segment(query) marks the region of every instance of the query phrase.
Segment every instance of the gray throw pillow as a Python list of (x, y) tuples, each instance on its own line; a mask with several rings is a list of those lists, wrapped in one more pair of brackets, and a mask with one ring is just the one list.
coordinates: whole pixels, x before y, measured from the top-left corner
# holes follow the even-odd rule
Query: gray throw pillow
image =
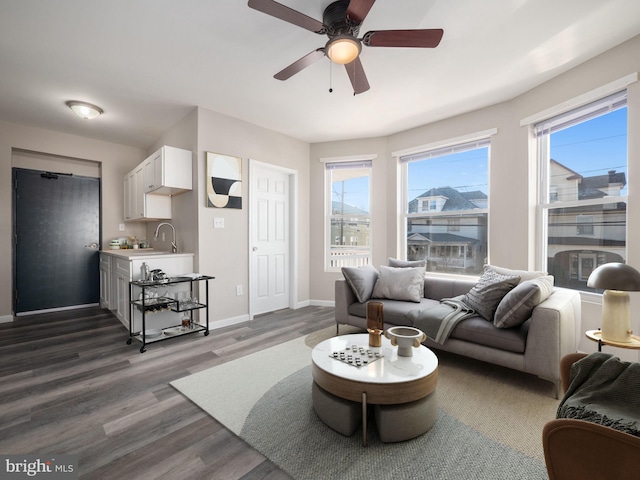
[(463, 303), (470, 307), (480, 316), (489, 321), (493, 321), (494, 315), (499, 303), (506, 294), (518, 284), (520, 280), (520, 276), (509, 276), (498, 273), (489, 266), (485, 266), (484, 272), (476, 284), (462, 299)]
[(424, 281), (423, 268), (397, 268), (381, 266), (378, 279), (373, 290), (372, 298), (383, 298), (420, 303), (424, 286)]
[(408, 268), (421, 267), (426, 268), (426, 261), (424, 260), (406, 261), (393, 258), (388, 258), (388, 266), (396, 268)]
[(493, 321), (495, 326), (499, 328), (508, 328), (519, 326), (531, 317), (532, 312), (535, 307), (550, 296), (553, 291), (554, 277), (549, 275), (522, 282), (506, 294), (499, 304), (496, 310)]
[(360, 303), (363, 303), (369, 300), (371, 296), (378, 277), (378, 272), (375, 267), (368, 265), (361, 267), (342, 267), (342, 274)]

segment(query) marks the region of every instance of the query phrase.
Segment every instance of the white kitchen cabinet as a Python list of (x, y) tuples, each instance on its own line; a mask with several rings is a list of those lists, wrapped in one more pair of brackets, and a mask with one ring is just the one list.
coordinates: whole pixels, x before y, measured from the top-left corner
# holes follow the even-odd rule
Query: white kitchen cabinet
[(171, 218), (171, 198), (163, 195), (146, 194), (144, 190), (144, 164), (141, 163), (125, 177), (124, 184), (124, 207), (125, 221), (155, 220)]
[(111, 309), (111, 291), (112, 287), (111, 260), (111, 256), (100, 254), (100, 262), (99, 266), (100, 274), (100, 306), (103, 308)]
[(190, 151), (169, 146), (163, 146), (143, 162), (144, 178), (144, 189), (145, 193), (153, 193), (157, 195), (175, 195), (192, 189), (192, 152)]
[[(129, 282), (141, 279), (141, 267), (144, 262), (152, 269), (162, 269), (169, 277), (175, 277), (187, 273), (193, 272), (193, 253), (180, 253), (176, 254), (159, 252), (141, 252), (137, 250), (106, 250), (101, 252), (101, 267), (109, 262), (109, 267), (110, 278), (103, 277), (101, 272), (101, 283), (100, 290), (102, 295), (103, 290), (110, 289), (110, 301), (108, 307), (125, 326), (129, 328), (130, 305), (129, 300)], [(162, 328), (175, 324), (175, 315), (165, 312), (154, 315), (154, 319), (158, 324)], [(136, 317), (133, 326), (136, 331), (141, 328), (141, 317)]]

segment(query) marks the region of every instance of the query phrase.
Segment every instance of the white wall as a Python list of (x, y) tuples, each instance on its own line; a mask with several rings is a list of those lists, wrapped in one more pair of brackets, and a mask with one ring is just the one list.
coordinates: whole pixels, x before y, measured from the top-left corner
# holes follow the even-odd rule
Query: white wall
[[(249, 159), (282, 167), (296, 171), (298, 180), (297, 231), (298, 241), (297, 304), (303, 304), (309, 300), (309, 175), (309, 144), (252, 124), (199, 107), (197, 119), (197, 135), (196, 166), (198, 174), (196, 207), (198, 226), (197, 264), (200, 272), (215, 276), (216, 280), (212, 282), (213, 321), (235, 322), (249, 319), (249, 194)], [(207, 151), (242, 158), (242, 184), (243, 204), (242, 209), (206, 208), (205, 171)], [(214, 217), (223, 218), (225, 227), (221, 229), (213, 229)], [(236, 296), (236, 285), (243, 285), (244, 295)]]
[[(311, 298), (320, 302), (333, 299), (333, 281), (342, 274), (324, 272), (323, 255), (324, 207), (323, 200), (324, 179), (318, 158), (376, 153), (380, 155), (373, 167), (374, 185), (378, 185), (381, 196), (386, 191), (386, 199), (374, 201), (372, 216), (373, 225), (374, 265), (385, 264), (387, 256), (398, 256), (402, 236), (398, 223), (399, 167), (390, 153), (497, 127), (497, 134), (492, 137), (489, 186), (490, 190), (489, 262), (519, 269), (536, 268), (534, 263), (536, 168), (532, 161), (529, 128), (520, 126), (520, 120), (640, 70), (640, 40), (639, 36), (510, 101), (383, 138), (311, 144), (311, 216), (314, 220), (311, 226)], [(640, 207), (640, 136), (636, 135), (640, 128), (640, 81), (628, 87), (629, 164), (628, 173), (629, 192), (628, 217), (628, 261), (632, 265), (640, 268), (640, 224), (637, 220)], [(583, 301), (583, 314), (580, 332), (600, 327), (601, 308), (598, 301)], [(632, 294), (633, 328), (640, 333), (640, 301), (638, 293)], [(585, 351), (594, 351), (596, 346), (581, 334), (576, 348)], [(621, 357), (635, 360), (639, 358), (637, 351), (613, 349)], [(377, 184), (375, 178), (384, 177), (384, 185)]]

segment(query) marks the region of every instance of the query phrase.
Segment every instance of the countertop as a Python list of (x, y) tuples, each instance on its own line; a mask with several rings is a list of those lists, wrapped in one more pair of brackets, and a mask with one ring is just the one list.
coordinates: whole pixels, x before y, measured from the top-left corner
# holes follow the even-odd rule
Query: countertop
[(158, 251), (151, 249), (126, 249), (112, 250), (100, 250), (101, 254), (111, 255), (120, 258), (133, 259), (155, 257), (169, 258), (174, 257), (192, 257), (194, 253), (177, 253)]

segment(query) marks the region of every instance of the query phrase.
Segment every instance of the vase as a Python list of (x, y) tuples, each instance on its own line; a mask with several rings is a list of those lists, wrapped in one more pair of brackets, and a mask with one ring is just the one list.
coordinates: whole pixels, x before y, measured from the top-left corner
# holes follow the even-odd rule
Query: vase
[(383, 313), (383, 302), (371, 301), (367, 303), (366, 313), (367, 325), (367, 330), (369, 333), (369, 347), (381, 347), (381, 337), (384, 328)]
[(385, 337), (388, 338), (393, 346), (398, 346), (398, 356), (409, 357), (413, 355), (413, 348), (418, 348), (423, 341), (428, 337), (420, 330), (412, 327), (400, 326), (396, 326), (385, 331)]

